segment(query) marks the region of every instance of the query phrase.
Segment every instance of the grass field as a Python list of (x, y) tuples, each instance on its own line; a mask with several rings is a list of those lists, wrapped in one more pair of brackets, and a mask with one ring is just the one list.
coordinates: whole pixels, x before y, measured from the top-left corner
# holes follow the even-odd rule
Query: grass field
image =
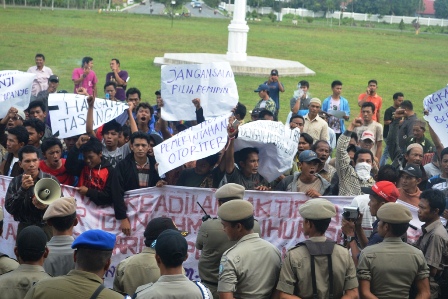
[[(11, 69), (25, 70), (34, 63), (34, 55), (42, 52), (46, 57), (46, 63), (61, 79), (60, 89), (72, 90), (71, 74), (74, 67), (79, 67), (82, 56), (94, 57), (94, 69), (102, 86), (109, 67), (110, 58), (120, 58), (122, 69), (128, 70), (131, 79), (128, 85), (140, 88), (144, 100), (154, 104), (154, 91), (160, 88), (160, 69), (152, 64), (154, 57), (172, 52), (225, 53), (227, 49), (227, 27), (230, 20), (195, 18), (175, 19), (173, 29), (169, 18), (162, 16), (136, 15), (125, 13), (101, 13), (90, 11), (59, 10), (55, 11), (30, 9), (0, 9), (2, 24), (0, 35), (0, 70)], [(416, 111), (421, 115), (423, 97), (445, 86), (448, 82), (447, 70), (448, 64), (448, 35), (402, 33), (398, 31), (354, 27), (325, 27), (302, 23), (294, 27), (287, 24), (272, 24), (264, 22), (249, 23), (247, 55), (297, 60), (316, 72), (316, 77), (279, 77), (287, 89), (281, 96), (280, 120), (284, 121), (289, 110), (289, 100), (298, 81), (304, 79), (310, 82), (312, 95), (323, 99), (331, 93), (330, 83), (337, 78), (343, 82), (343, 96), (350, 100), (353, 115), (359, 111), (356, 102), (358, 95), (364, 91), (368, 80), (374, 78), (379, 82), (378, 94), (384, 98), (384, 109), (391, 105), (393, 92), (401, 91), (414, 103)], [(266, 78), (237, 76), (236, 81), (238, 86), (240, 99), (251, 110), (259, 97), (252, 91)]]

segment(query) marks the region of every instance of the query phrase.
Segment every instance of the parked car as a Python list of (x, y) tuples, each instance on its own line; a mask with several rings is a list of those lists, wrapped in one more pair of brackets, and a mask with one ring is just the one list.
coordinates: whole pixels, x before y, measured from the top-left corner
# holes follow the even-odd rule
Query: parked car
[(195, 1), (193, 7), (194, 8), (202, 8), (202, 3), (198, 1)]

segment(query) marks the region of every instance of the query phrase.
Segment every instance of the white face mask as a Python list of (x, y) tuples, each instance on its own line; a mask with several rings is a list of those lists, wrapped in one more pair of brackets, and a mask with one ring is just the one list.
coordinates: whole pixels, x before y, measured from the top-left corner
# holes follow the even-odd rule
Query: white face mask
[(371, 177), (370, 173), (371, 169), (371, 165), (365, 162), (360, 162), (362, 163), (357, 163), (355, 167), (355, 170), (357, 174), (361, 180), (366, 181)]

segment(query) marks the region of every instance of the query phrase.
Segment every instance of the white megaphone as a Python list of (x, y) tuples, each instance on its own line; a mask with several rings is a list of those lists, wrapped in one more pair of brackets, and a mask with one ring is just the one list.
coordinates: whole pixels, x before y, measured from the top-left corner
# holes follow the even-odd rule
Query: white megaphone
[(49, 205), (53, 202), (57, 200), (61, 197), (61, 188), (58, 182), (53, 179), (49, 178), (43, 178), (38, 181), (34, 187), (34, 194), (37, 200), (46, 205)]

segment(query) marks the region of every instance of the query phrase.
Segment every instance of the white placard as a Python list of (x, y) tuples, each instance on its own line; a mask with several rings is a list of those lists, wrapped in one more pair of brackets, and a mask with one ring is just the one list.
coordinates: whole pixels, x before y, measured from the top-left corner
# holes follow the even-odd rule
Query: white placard
[(31, 93), (31, 89), (33, 81), (36, 76), (35, 74), (25, 72), (21, 72), (16, 70), (7, 70), (3, 71), (0, 71), (0, 118), (4, 118), (11, 106), (24, 110), (28, 108), (30, 101)]
[(227, 133), (228, 115), (216, 118), (207, 120), (195, 126), (189, 128), (177, 134), (153, 148), (156, 160), (159, 164), (158, 169), (159, 175), (163, 175), (167, 172), (188, 162), (204, 158), (217, 153), (227, 144)]
[(423, 105), (424, 109), (429, 111), (429, 115), (423, 117), (428, 121), (434, 131), (438, 136), (440, 140), (444, 146), (448, 146), (448, 134), (447, 136), (448, 128), (448, 86), (442, 89), (437, 91), (432, 94), (427, 96), (423, 101)]
[[(48, 100), (48, 111), (50, 114), (51, 124), (52, 130), (54, 134), (58, 133), (58, 138), (65, 138), (81, 134), (86, 133), (86, 124), (88, 107), (87, 96), (68, 93), (50, 93)], [(128, 108), (128, 105), (123, 102), (118, 101), (114, 101), (97, 98), (95, 100), (93, 118), (93, 129), (96, 129), (102, 125), (114, 119), (118, 116), (122, 114), (124, 110)]]
[(228, 113), (238, 104), (238, 93), (233, 72), (228, 62), (215, 62), (217, 63), (200, 64), (164, 65), (161, 70), (161, 95), (164, 101), (164, 105), (161, 110), (162, 118), (169, 121), (188, 120), (196, 120), (195, 108), (191, 101), (195, 98), (200, 98), (204, 113), (205, 119), (218, 117)]
[(260, 120), (245, 124), (239, 127), (238, 137), (235, 141), (235, 152), (246, 147), (254, 147), (258, 148), (260, 161), (258, 171), (266, 180), (270, 182), (276, 179), (284, 172), (292, 168), (293, 159), (296, 154), (300, 135), (299, 129), (292, 130), (287, 126), (283, 125), (281, 122), (277, 122), (265, 120)]
[(346, 117), (346, 115), (345, 111), (337, 110), (328, 110), (327, 112), (328, 114), (340, 119), (344, 117), (345, 115)]

